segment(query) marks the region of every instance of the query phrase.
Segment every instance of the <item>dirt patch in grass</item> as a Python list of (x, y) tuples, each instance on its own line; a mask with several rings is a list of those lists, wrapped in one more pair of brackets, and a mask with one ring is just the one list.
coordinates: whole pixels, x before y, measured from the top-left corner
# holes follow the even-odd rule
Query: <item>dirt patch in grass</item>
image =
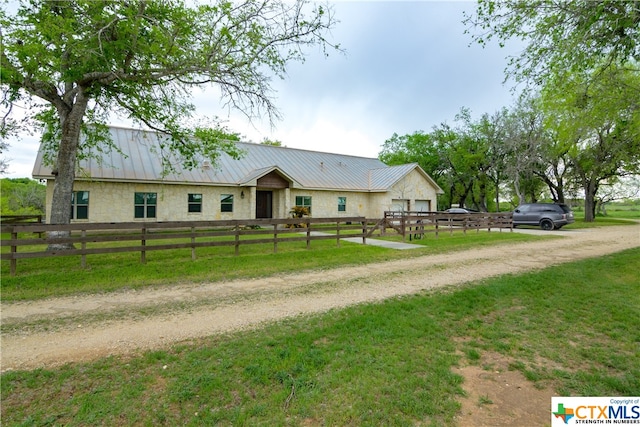
[(532, 382), (527, 380), (520, 371), (508, 369), (512, 360), (500, 354), (491, 352), (484, 352), (476, 364), (460, 366), (453, 371), (464, 377), (463, 388), (467, 394), (461, 401), (461, 412), (456, 418), (456, 424), (461, 427), (535, 426), (542, 426), (550, 424), (551, 397), (556, 394), (551, 387), (539, 388)]

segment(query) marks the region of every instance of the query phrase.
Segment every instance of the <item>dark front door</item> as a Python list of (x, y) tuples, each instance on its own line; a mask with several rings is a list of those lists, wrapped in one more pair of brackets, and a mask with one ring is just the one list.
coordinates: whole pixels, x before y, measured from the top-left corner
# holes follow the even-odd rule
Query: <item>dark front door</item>
[(256, 218), (272, 218), (272, 200), (273, 198), (272, 191), (257, 191), (256, 196)]

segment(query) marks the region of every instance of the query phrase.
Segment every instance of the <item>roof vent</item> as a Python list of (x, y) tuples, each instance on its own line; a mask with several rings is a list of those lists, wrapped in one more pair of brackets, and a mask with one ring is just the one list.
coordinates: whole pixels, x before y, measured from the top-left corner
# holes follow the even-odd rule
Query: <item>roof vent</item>
[(204, 160), (202, 164), (203, 169), (207, 169), (207, 170), (211, 168), (211, 164), (209, 160)]

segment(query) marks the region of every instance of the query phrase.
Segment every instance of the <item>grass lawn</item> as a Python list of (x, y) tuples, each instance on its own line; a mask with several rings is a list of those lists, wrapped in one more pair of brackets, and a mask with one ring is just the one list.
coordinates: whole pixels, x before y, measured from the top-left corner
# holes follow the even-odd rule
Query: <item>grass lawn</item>
[(2, 374), (2, 425), (296, 425), (453, 425), (462, 392), (462, 379), (451, 370), (463, 360), (474, 363), (484, 351), (498, 352), (512, 359), (511, 369), (518, 370), (539, 387), (551, 388), (559, 395), (616, 396), (640, 396), (640, 275), (640, 249), (634, 249), (613, 255), (556, 266), (534, 273), (501, 276), (459, 288), (446, 289), (284, 321), (258, 330), (218, 336), (129, 359), (112, 357), (88, 364), (73, 364), (57, 369)]
[[(18, 274), (14, 277), (9, 276), (9, 261), (2, 261), (0, 274), (2, 275), (1, 289), (3, 301), (24, 300), (92, 292), (101, 292), (189, 282), (199, 283), (267, 276), (279, 273), (291, 273), (305, 270), (354, 265), (385, 261), (505, 243), (519, 242), (552, 237), (540, 237), (507, 232), (467, 232), (467, 234), (458, 231), (451, 235), (442, 232), (437, 239), (433, 234), (412, 242), (424, 247), (406, 252), (346, 242), (337, 247), (335, 240), (312, 241), (311, 249), (307, 251), (305, 242), (280, 243), (276, 254), (271, 244), (241, 246), (240, 256), (234, 256), (233, 247), (214, 247), (197, 249), (197, 260), (191, 260), (191, 249), (154, 251), (148, 252), (146, 264), (140, 264), (140, 254), (135, 252), (94, 255), (87, 256), (87, 268), (81, 268), (79, 256), (25, 259), (18, 261)], [(389, 239), (402, 240), (397, 235)]]

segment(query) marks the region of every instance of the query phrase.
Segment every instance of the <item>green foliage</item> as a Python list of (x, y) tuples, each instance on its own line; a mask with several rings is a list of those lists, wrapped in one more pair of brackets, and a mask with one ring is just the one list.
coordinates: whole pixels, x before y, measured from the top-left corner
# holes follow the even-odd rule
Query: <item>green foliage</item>
[(542, 96), (543, 107), (547, 112), (547, 126), (555, 131), (560, 139), (566, 142), (568, 147), (567, 155), (574, 178), (579, 183), (585, 195), (586, 220), (594, 220), (596, 196), (602, 183), (614, 182), (621, 176), (640, 173), (640, 103), (631, 101), (640, 93), (640, 72), (624, 67), (610, 66), (596, 71), (587, 77), (580, 75), (565, 75), (561, 83), (552, 81), (546, 86)]
[(302, 218), (310, 215), (309, 209), (307, 207), (301, 206), (295, 206), (291, 209), (290, 214), (295, 218)]
[[(7, 173), (9, 165), (9, 160), (3, 157), (0, 160), (0, 175)], [(10, 145), (4, 141), (0, 139), (0, 154), (7, 151)], [(0, 138), (5, 138), (2, 136), (7, 133), (5, 128), (7, 127), (3, 124), (0, 128)]]
[(265, 137), (260, 143), (260, 144), (264, 145), (268, 145), (272, 146), (281, 147), (283, 146), (283, 143), (281, 141), (277, 140), (271, 140)]
[(421, 131), (402, 136), (395, 134), (384, 143), (383, 149), (379, 154), (380, 160), (388, 164), (418, 163), (439, 185), (446, 193), (439, 198), (439, 209), (446, 209), (453, 203), (483, 211), (497, 207), (491, 200), (496, 193), (501, 176), (499, 168), (502, 163), (501, 139), (498, 134), (499, 130), (496, 117), (485, 115), (478, 121), (472, 120), (470, 111), (463, 107), (455, 120), (457, 125), (453, 127), (445, 123), (435, 127), (428, 133)]
[[(237, 2), (218, 1), (199, 5), (179, 0), (158, 2), (85, 0), (55, 2), (44, 0), (24, 1), (11, 8), (4, 6), (0, 11), (0, 24), (2, 104), (10, 111), (13, 104), (19, 102), (28, 106), (20, 110), (32, 114), (24, 121), (10, 113), (3, 122), (2, 135), (34, 126), (42, 128), (46, 159), (58, 172), (52, 199), (51, 219), (53, 223), (67, 223), (70, 219), (69, 203), (78, 160), (91, 155), (92, 150), (112, 149), (105, 131), (108, 117), (119, 116), (166, 135), (162, 142), (163, 160), (177, 159), (186, 167), (196, 167), (202, 155), (214, 163), (222, 151), (236, 157), (240, 154), (217, 119), (198, 119), (192, 99), (194, 88), (213, 83), (218, 88), (227, 107), (238, 109), (250, 117), (266, 114), (273, 123), (279, 116), (273, 98), (270, 82), (272, 74), (284, 79), (287, 63), (304, 60), (304, 48), (309, 46), (332, 47), (324, 34), (336, 24), (330, 9), (301, 0), (295, 2), (264, 0)], [(170, 171), (173, 165), (168, 160), (165, 165)]]
[(13, 179), (5, 178), (0, 181), (0, 213), (3, 215), (45, 215), (46, 187), (35, 180), (27, 178), (15, 178)]
[[(639, 106), (640, 89), (640, 3), (634, 1), (582, 0), (567, 2), (556, 2), (549, 0), (479, 0), (475, 13), (465, 17), (465, 21), (477, 42), (484, 44), (495, 38), (502, 44), (520, 38), (526, 45), (519, 55), (510, 59), (507, 75), (519, 82), (527, 82), (532, 93), (542, 90), (546, 132), (551, 138), (535, 153), (543, 162), (545, 172), (541, 173), (538, 167), (530, 164), (516, 165), (516, 169), (532, 172), (546, 183), (552, 193), (562, 200), (564, 179), (568, 178), (573, 189), (579, 188), (585, 195), (585, 208), (588, 220), (592, 220), (595, 214), (595, 197), (601, 183), (629, 173), (637, 173), (640, 168), (638, 159), (640, 134)], [(523, 159), (532, 158), (527, 150), (523, 150)]]
[[(569, 73), (576, 74), (588, 73), (601, 67), (618, 66), (640, 58), (640, 3), (632, 1), (590, 0), (576, 0), (568, 2), (557, 2), (549, 0), (479, 0), (475, 13), (466, 15), (464, 20), (476, 41), (484, 45), (495, 37), (502, 45), (514, 40), (523, 40), (527, 45), (519, 56), (511, 58), (508, 75), (519, 81), (529, 81), (536, 86), (549, 79)], [(632, 65), (637, 72), (637, 62)]]

